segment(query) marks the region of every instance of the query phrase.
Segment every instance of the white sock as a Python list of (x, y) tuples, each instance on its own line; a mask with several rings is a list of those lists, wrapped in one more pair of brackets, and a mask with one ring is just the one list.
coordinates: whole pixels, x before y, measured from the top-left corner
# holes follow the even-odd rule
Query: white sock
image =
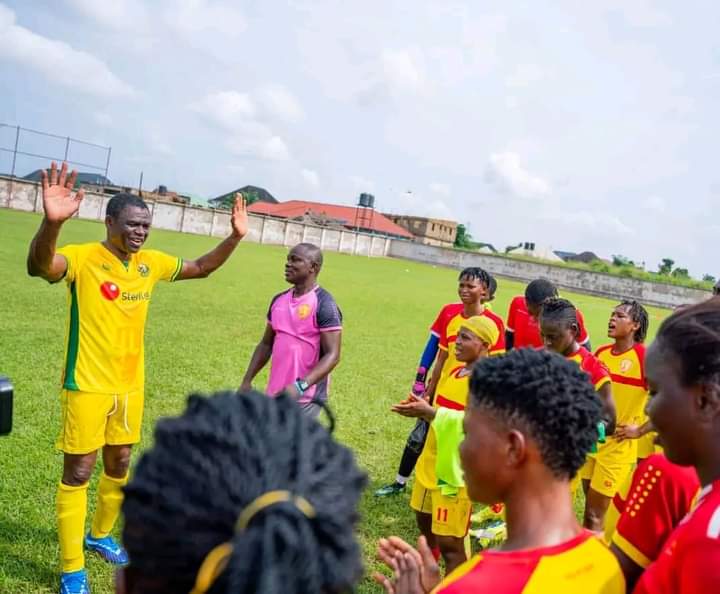
[(396, 483), (400, 484), (401, 485), (405, 485), (407, 482), (409, 477), (407, 477), (403, 476), (399, 474), (397, 475), (396, 476)]

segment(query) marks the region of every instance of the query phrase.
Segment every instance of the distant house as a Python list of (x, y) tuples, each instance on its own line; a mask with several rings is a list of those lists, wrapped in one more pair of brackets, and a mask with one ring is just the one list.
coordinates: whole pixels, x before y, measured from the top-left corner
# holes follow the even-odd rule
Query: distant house
[(578, 253), (558, 250), (553, 253), (564, 261), (567, 262), (575, 262), (590, 263), (596, 261), (605, 261), (592, 252), (588, 251)]
[[(108, 186), (113, 186), (113, 183), (107, 178), (99, 173), (85, 172), (79, 172), (76, 183), (76, 187), (83, 185)], [(42, 170), (38, 169), (23, 177), (22, 179), (38, 182), (41, 182), (41, 174)]]
[(237, 193), (242, 193), (249, 204), (260, 202), (272, 204), (278, 204), (278, 200), (266, 190), (262, 188), (250, 185), (245, 186), (211, 199), (207, 201), (209, 206), (215, 208), (231, 208), (234, 198)]
[(431, 245), (443, 247), (453, 247), (456, 239), (458, 223), (454, 221), (405, 215), (384, 214), (387, 218), (408, 231), (414, 236), (417, 241), (426, 245)]
[(332, 204), (294, 200), (286, 202), (273, 204), (265, 202), (256, 202), (248, 207), (248, 211), (252, 213), (287, 219), (297, 220), (335, 228), (356, 229), (366, 232), (407, 239), (413, 239), (413, 235), (380, 213), (368, 209)]

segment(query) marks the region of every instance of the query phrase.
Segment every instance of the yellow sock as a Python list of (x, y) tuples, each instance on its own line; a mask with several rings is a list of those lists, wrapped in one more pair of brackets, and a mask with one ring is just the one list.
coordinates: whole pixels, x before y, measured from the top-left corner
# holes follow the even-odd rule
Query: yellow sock
[(84, 557), (83, 546), (87, 508), (87, 494), (88, 484), (77, 486), (69, 486), (60, 482), (56, 498), (56, 507), (61, 560), (63, 572), (73, 572), (84, 568)]
[(122, 487), (128, 482), (128, 475), (121, 479), (110, 477), (103, 472), (99, 481), (98, 488), (97, 505), (93, 520), (91, 534), (92, 538), (103, 538), (109, 535), (112, 530), (120, 512), (120, 508), (123, 498)]

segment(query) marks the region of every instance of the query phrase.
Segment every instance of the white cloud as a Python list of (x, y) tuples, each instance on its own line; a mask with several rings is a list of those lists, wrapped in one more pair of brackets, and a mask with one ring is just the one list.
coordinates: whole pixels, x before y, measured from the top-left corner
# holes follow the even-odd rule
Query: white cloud
[(657, 8), (657, 2), (654, 0), (606, 0), (603, 8), (618, 11), (629, 25), (641, 28), (655, 28), (664, 27), (672, 25), (672, 18), (666, 13)]
[(233, 131), (238, 129), (246, 122), (255, 118), (256, 112), (255, 102), (248, 94), (235, 91), (219, 91), (207, 95), (200, 100), (191, 104), (190, 108), (201, 115), (209, 121), (228, 131)]
[(549, 196), (551, 192), (550, 183), (542, 177), (532, 174), (523, 167), (517, 154), (513, 152), (504, 152), (502, 153), (493, 153), (490, 157), (485, 176), (487, 182), (494, 186), (502, 193), (517, 197), (529, 199)]
[(253, 136), (240, 134), (226, 141), (227, 148), (234, 154), (241, 157), (271, 161), (287, 161), (290, 157), (290, 152), (284, 140), (278, 136), (255, 135)]
[(301, 175), (307, 184), (315, 188), (318, 187), (320, 182), (318, 173), (313, 170), (303, 168), (301, 171)]
[(665, 204), (664, 200), (660, 197), (656, 195), (652, 195), (643, 200), (641, 204), (642, 208), (659, 213), (665, 212)]
[(304, 117), (304, 112), (300, 104), (297, 100), (286, 88), (279, 85), (268, 85), (257, 92), (257, 104), (266, 114), (277, 119), (288, 122), (296, 122), (300, 120)]
[(599, 235), (603, 236), (608, 235), (628, 235), (634, 233), (634, 230), (615, 216), (604, 212), (585, 210), (587, 211), (543, 211), (537, 217), (544, 222), (571, 227), (576, 231), (581, 230), (589, 234)]
[(429, 187), (431, 192), (442, 195), (442, 196), (449, 197), (452, 191), (450, 186), (448, 184), (440, 183), (432, 183)]
[(109, 98), (125, 98), (135, 94), (134, 89), (115, 75), (104, 62), (91, 54), (77, 50), (65, 42), (47, 38), (33, 32), (26, 28), (16, 24), (14, 12), (0, 3), (0, 59), (16, 62), (41, 74), (48, 80), (58, 85), (90, 95)]
[(107, 112), (100, 111), (93, 113), (93, 120), (100, 126), (104, 127), (108, 127), (112, 125), (114, 120)]
[(385, 83), (391, 92), (418, 91), (427, 83), (422, 50), (416, 48), (395, 50), (387, 49), (382, 51), (380, 58), (380, 64)]
[(247, 29), (247, 23), (243, 14), (234, 3), (208, 0), (176, 0), (172, 2), (166, 2), (162, 9), (166, 22), (178, 32), (189, 35), (204, 34), (215, 32), (236, 38)]
[(110, 2), (99, 2), (95, 0), (66, 0), (76, 11), (100, 25), (118, 31), (130, 30), (139, 31), (145, 31), (150, 21), (147, 9), (140, 0), (114, 0)]
[(543, 69), (534, 64), (520, 64), (515, 69), (506, 79), (506, 85), (511, 88), (520, 89), (528, 87), (537, 82), (541, 81), (545, 76)]

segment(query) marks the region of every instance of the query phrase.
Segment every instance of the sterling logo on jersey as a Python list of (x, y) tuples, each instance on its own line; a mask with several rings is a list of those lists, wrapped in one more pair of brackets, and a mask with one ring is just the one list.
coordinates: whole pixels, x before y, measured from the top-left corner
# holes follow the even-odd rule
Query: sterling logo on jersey
[(122, 301), (127, 302), (132, 302), (150, 300), (151, 296), (151, 292), (147, 291), (137, 292), (133, 293), (122, 291)]
[(100, 291), (103, 297), (109, 301), (113, 301), (119, 297), (120, 291), (118, 287), (115, 283), (109, 282), (103, 282), (100, 287)]

